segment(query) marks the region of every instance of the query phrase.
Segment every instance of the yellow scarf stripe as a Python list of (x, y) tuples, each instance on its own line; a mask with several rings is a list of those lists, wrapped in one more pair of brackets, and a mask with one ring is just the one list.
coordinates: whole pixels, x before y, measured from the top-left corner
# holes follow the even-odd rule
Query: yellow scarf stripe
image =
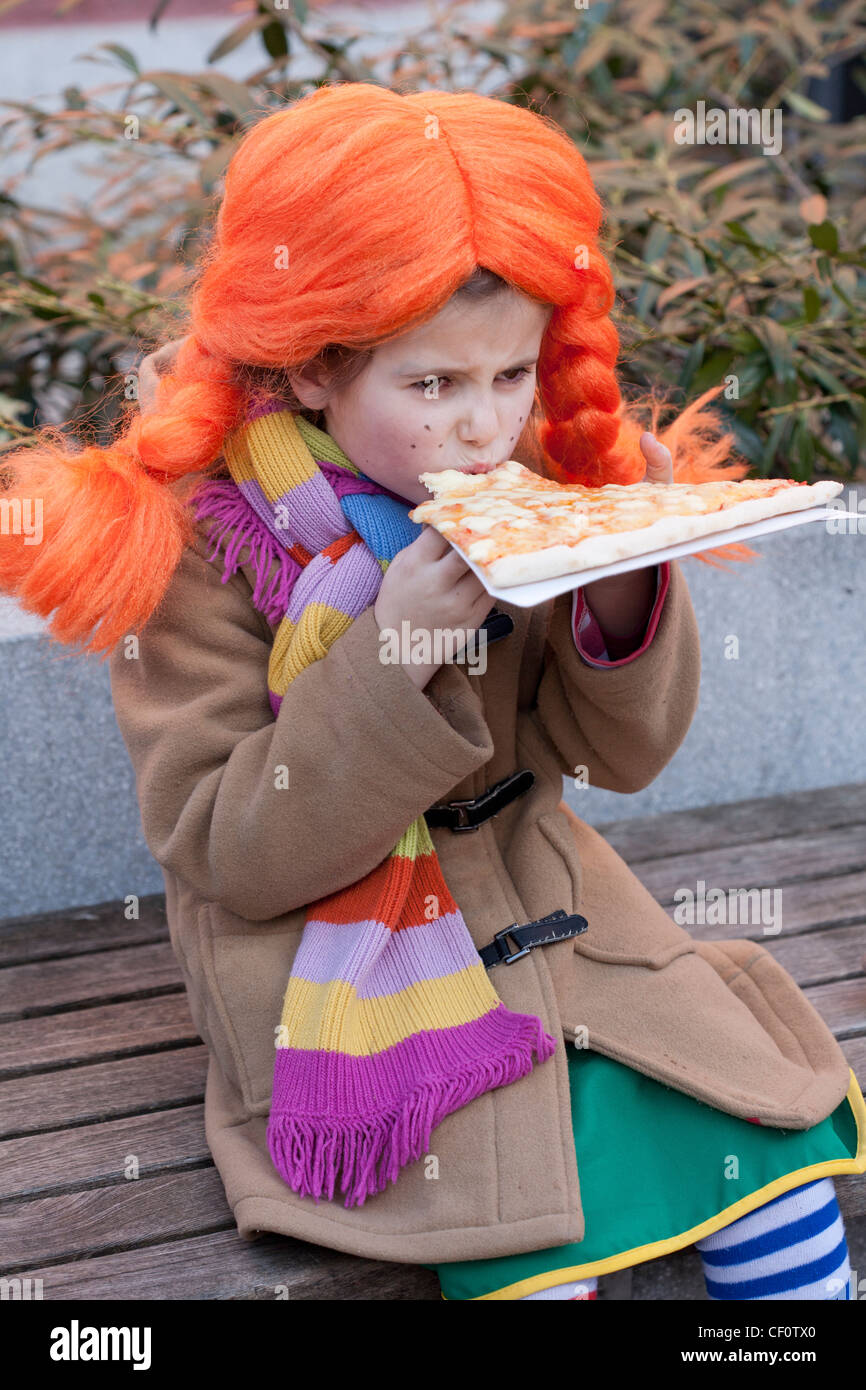
[(268, 685), (274, 693), (282, 697), (292, 682), (305, 668), (325, 656), (332, 643), (348, 629), (354, 620), (351, 616), (319, 601), (311, 601), (305, 607), (299, 622), (295, 623), (288, 617), (284, 618), (276, 632), (269, 660)]
[(322, 985), (291, 974), (281, 1014), (278, 1047), (302, 1050), (325, 1050), (355, 1057), (374, 1056), (418, 1033), (460, 1026), (483, 1017), (501, 1004), (481, 959), (477, 964), (436, 979), (420, 980), (393, 994), (359, 999), (353, 985), (338, 979)]
[(226, 439), (224, 453), (236, 484), (257, 480), (266, 499), (272, 506), (288, 491), (312, 478), (320, 471), (301, 436), (291, 411), (279, 411), (260, 417)]

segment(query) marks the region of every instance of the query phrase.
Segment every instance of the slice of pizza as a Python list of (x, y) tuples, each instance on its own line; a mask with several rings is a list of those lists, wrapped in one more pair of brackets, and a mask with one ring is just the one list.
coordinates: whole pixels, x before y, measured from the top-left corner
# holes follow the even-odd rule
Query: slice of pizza
[(824, 504), (844, 489), (841, 482), (821, 481), (810, 484), (784, 479), (665, 483), (648, 482), (592, 488), (577, 484), (564, 485), (541, 477), (513, 459), (483, 474), (470, 474), (452, 469), (418, 475), (435, 497), (409, 511), (410, 520), (432, 524), (497, 587), (507, 587), (599, 567), (710, 533), (723, 532), (767, 517)]

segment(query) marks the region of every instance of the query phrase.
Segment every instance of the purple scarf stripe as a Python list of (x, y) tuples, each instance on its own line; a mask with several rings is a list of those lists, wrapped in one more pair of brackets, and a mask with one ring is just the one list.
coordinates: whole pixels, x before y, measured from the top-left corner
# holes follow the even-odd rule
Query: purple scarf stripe
[[(552, 1056), (556, 1045), (536, 1017), (514, 1014), (501, 1002), (485, 1015), (468, 1023), (420, 1032), (387, 1049), (364, 1057), (338, 1052), (277, 1049), (267, 1141), (272, 1160), (297, 1195), (333, 1200), (337, 1177), (345, 1173), (340, 1190), (347, 1193), (345, 1207), (357, 1206), (396, 1180), (401, 1169), (428, 1152), (431, 1132), (447, 1115), (488, 1090), (510, 1084), (531, 1072), (533, 1049), (540, 1063)], [(382, 1096), (399, 1098), (380, 1109)]]
[(318, 554), (303, 570), (292, 590), (287, 615), (292, 622), (299, 623), (307, 602), (314, 601), (326, 604), (338, 611), (355, 618), (375, 600), (382, 577), (382, 570), (378, 562), (365, 545), (357, 543), (341, 556), (336, 566), (328, 555)]
[(373, 998), (397, 993), (420, 980), (438, 980), (481, 963), (477, 950), (466, 936), (461, 918), (455, 913), (445, 913), (438, 919), (435, 936), (430, 937), (429, 921), (394, 932), (384, 925), (369, 919), (341, 925), (318, 919), (312, 909), (293, 963), (293, 974), (312, 983), (325, 984), (337, 977), (356, 988), (357, 998)]
[[(209, 539), (216, 533), (214, 547), (209, 559), (213, 559), (226, 532), (232, 532), (224, 557), (223, 583), (227, 582), (240, 565), (240, 551), (247, 544), (250, 548), (249, 563), (257, 577), (252, 601), (270, 623), (277, 623), (288, 611), (291, 594), (302, 567), (289, 556), (266, 522), (265, 517), (271, 518), (270, 508), (258, 484), (249, 496), (232, 480), (211, 480), (197, 492), (194, 499), (197, 520), (211, 515), (218, 525), (209, 532)], [(358, 477), (340, 465), (324, 460), (315, 460), (338, 498), (349, 494), (385, 494), (406, 506), (407, 500), (366, 478)], [(371, 601), (361, 602), (366, 585), (355, 594), (353, 617)], [(272, 578), (266, 593), (262, 590), (267, 576), (276, 562), (280, 570)], [(282, 697), (272, 697), (271, 703), (275, 718)], [(260, 413), (265, 414), (284, 407), (272, 405)], [(377, 583), (382, 572), (377, 563)]]

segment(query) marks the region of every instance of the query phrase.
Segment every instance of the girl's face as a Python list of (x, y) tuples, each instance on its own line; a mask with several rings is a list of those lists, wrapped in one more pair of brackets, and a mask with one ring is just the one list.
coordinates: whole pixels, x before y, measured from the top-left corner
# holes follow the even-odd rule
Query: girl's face
[(333, 389), (295, 374), (292, 379), (297, 396), (306, 407), (325, 410), (325, 428), (352, 462), (371, 479), (416, 505), (432, 496), (418, 478), (419, 473), (455, 469), (466, 472), (483, 472), (510, 459), (530, 413), (536, 388), (535, 363), (552, 309), (508, 288), (480, 301), (458, 296), (428, 322), (376, 348), (362, 372), (347, 385)]

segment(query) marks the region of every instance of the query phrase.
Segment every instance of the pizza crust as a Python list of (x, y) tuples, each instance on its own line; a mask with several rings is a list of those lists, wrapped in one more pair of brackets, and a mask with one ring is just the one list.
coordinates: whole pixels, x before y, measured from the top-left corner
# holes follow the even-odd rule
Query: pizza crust
[(596, 568), (707, 534), (726, 531), (771, 516), (818, 506), (839, 494), (843, 485), (826, 479), (807, 486), (786, 488), (769, 497), (749, 499), (732, 507), (704, 514), (665, 517), (645, 527), (586, 538), (572, 546), (560, 544), (535, 551), (505, 556), (486, 564), (474, 560), (493, 584), (503, 588)]

